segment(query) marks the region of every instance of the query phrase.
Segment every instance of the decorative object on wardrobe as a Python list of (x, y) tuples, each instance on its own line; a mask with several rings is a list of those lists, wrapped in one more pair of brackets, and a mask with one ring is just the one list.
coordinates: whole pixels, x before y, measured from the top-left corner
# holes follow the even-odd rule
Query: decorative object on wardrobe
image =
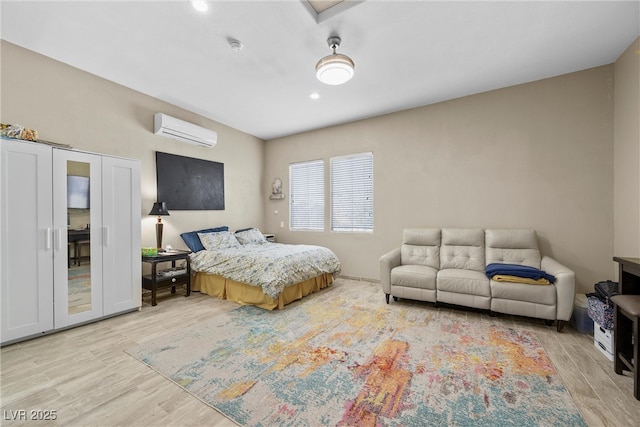
[(330, 36), (327, 41), (329, 46), (333, 51), (333, 54), (327, 56), (319, 60), (316, 66), (316, 77), (323, 83), (331, 85), (338, 85), (348, 82), (354, 75), (354, 62), (346, 55), (336, 53), (337, 46), (338, 48), (341, 41), (340, 37), (334, 36)]
[(154, 215), (158, 216), (158, 221), (156, 224), (156, 229), (157, 247), (159, 252), (162, 251), (163, 224), (162, 223), (161, 216), (170, 216), (167, 208), (167, 204), (164, 202), (155, 202), (152, 208), (148, 215)]

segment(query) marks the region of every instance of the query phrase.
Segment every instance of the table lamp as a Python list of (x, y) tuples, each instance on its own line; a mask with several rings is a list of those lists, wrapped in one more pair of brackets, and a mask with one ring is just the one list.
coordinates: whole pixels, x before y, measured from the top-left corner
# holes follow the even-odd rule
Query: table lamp
[(155, 202), (149, 214), (150, 215), (158, 215), (158, 221), (156, 224), (156, 232), (157, 244), (158, 252), (162, 252), (162, 244), (163, 226), (161, 216), (168, 216), (170, 215), (167, 209), (166, 202)]

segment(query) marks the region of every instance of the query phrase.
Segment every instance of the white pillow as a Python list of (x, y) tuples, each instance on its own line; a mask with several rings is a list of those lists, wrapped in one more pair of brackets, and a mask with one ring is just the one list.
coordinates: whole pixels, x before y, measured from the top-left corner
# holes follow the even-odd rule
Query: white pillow
[(242, 245), (254, 243), (260, 244), (268, 242), (264, 236), (258, 229), (253, 228), (251, 229), (245, 230), (235, 233), (236, 238)]
[(221, 231), (223, 232), (202, 233), (198, 233), (201, 242), (206, 250), (214, 250), (238, 247), (242, 246), (241, 245), (233, 234), (227, 231)]

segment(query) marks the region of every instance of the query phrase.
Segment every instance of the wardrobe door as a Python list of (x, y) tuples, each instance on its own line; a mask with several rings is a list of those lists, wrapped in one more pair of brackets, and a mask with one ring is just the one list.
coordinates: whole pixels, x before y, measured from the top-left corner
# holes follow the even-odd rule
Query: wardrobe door
[(0, 295), (1, 327), (1, 339), (2, 343), (42, 333), (52, 329), (54, 325), (53, 306), (53, 277), (51, 167), (52, 150), (49, 146), (33, 143), (5, 140), (1, 140), (0, 159), (0, 271), (1, 291)]
[(141, 232), (140, 165), (138, 161), (104, 156), (102, 161), (103, 173), (103, 225), (104, 229), (103, 238), (103, 298), (104, 316), (141, 307)]
[(102, 216), (102, 181), (101, 156), (92, 154), (60, 149), (53, 149), (53, 210), (54, 232), (54, 265), (55, 329), (85, 322), (103, 316), (102, 297), (102, 251), (103, 239)]

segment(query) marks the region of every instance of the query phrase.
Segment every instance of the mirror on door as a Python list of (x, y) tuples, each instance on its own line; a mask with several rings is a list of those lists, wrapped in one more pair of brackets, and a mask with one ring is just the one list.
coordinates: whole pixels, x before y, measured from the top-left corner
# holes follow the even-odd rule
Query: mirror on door
[(68, 242), (68, 314), (74, 314), (91, 310), (91, 236), (90, 213), (90, 164), (85, 162), (67, 161), (67, 214)]

